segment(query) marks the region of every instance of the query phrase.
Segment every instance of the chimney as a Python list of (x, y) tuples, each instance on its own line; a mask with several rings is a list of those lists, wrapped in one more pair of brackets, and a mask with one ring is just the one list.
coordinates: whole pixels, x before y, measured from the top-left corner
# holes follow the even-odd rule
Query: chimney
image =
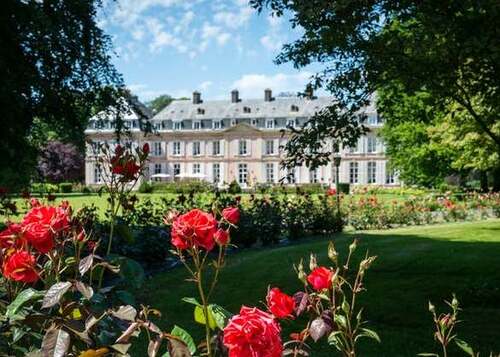
[(306, 88), (304, 93), (306, 98), (311, 100), (314, 99), (314, 93), (313, 88), (311, 84), (307, 84)]
[(268, 88), (264, 90), (264, 100), (267, 102), (269, 102), (273, 100), (272, 95), (272, 90)]
[(201, 93), (197, 91), (194, 91), (192, 96), (192, 100), (193, 104), (200, 104), (202, 102), (201, 99)]
[(239, 93), (238, 90), (235, 89), (231, 91), (231, 101), (232, 103), (236, 103), (240, 101), (239, 97)]

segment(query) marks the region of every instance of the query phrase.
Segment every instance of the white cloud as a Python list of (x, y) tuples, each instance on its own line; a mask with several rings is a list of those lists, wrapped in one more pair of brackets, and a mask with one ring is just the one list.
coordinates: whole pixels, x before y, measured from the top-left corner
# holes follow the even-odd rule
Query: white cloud
[(209, 81), (205, 81), (201, 83), (200, 84), (198, 87), (199, 89), (205, 91), (203, 90), (207, 90), (211, 85), (212, 87), (213, 82)]
[(293, 74), (278, 73), (274, 75), (256, 74), (246, 74), (231, 84), (230, 88), (236, 88), (239, 90), (242, 97), (250, 98), (261, 97), (265, 88), (271, 88), (275, 94), (282, 92), (296, 92), (303, 91), (310, 78), (313, 73), (306, 71)]
[(267, 20), (269, 27), (266, 34), (260, 38), (260, 42), (266, 49), (270, 51), (275, 52), (281, 49), (286, 40), (283, 31), (281, 30), (282, 18), (275, 17), (271, 16), (267, 16)]
[(254, 12), (252, 8), (245, 6), (246, 7), (241, 7), (235, 11), (220, 11), (215, 13), (214, 17), (214, 21), (225, 26), (229, 28), (235, 29), (240, 27), (246, 24), (250, 20), (251, 16)]
[(201, 36), (203, 40), (200, 46), (200, 51), (204, 51), (207, 47), (208, 43), (211, 39), (215, 40), (218, 45), (222, 46), (227, 43), (230, 38), (230, 34), (228, 32), (224, 32), (220, 26), (213, 25), (207, 22), (203, 24)]
[(267, 49), (271, 51), (277, 51), (281, 48), (283, 43), (277, 36), (270, 35), (266, 35), (260, 38), (260, 40), (261, 44)]
[(223, 33), (219, 35), (218, 35), (216, 39), (217, 43), (222, 46), (223, 45), (230, 39), (230, 34), (228, 33)]

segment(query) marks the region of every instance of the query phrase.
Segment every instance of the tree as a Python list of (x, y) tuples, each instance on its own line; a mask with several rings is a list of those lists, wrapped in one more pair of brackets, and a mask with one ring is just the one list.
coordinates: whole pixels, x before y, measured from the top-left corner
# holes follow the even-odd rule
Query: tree
[(146, 104), (149, 109), (155, 114), (159, 112), (170, 104), (174, 99), (170, 95), (164, 94), (165, 95), (161, 95), (150, 101)]
[(28, 180), (36, 165), (37, 149), (29, 139), (35, 119), (59, 135), (83, 144), (83, 132), (92, 113), (100, 110), (115, 102), (122, 86), (122, 79), (111, 63), (110, 58), (111, 40), (96, 24), (97, 11), (102, 5), (102, 0), (53, 0), (35, 1), (7, 0), (2, 2), (2, 11), (0, 15), (0, 76), (2, 83), (0, 90), (0, 100), (3, 128), (0, 135), (0, 184), (13, 187), (27, 184)]
[(63, 143), (59, 141), (49, 141), (41, 151), (38, 160), (37, 170), (41, 178), (50, 183), (71, 182), (80, 180), (83, 176), (83, 170), (84, 160), (83, 156), (75, 145), (71, 144)]
[[(388, 0), (354, 1), (336, 0), (251, 0), (252, 5), (260, 11), (269, 8), (274, 15), (281, 16), (286, 12), (290, 14), (292, 26), (302, 28), (302, 36), (293, 43), (285, 45), (276, 60), (278, 64), (291, 61), (298, 69), (317, 61), (324, 64), (324, 69), (315, 75), (311, 81), (315, 88), (323, 87), (332, 92), (343, 109), (355, 121), (357, 111), (369, 102), (372, 95), (390, 81), (399, 81), (410, 94), (423, 90), (433, 97), (438, 106), (450, 110), (450, 105), (455, 103), (465, 110), (481, 131), (493, 143), (496, 152), (500, 152), (500, 134), (493, 130), (500, 117), (500, 42), (500, 3), (496, 0), (436, 0), (432, 1)], [(496, 189), (500, 189), (500, 162), (493, 177), (498, 177), (494, 185)], [(303, 139), (296, 142), (305, 149), (309, 140)]]

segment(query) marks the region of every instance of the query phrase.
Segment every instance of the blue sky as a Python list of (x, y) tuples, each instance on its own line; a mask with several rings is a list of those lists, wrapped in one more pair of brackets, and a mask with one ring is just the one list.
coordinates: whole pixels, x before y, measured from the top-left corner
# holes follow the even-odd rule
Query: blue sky
[(296, 70), (289, 64), (277, 66), (272, 62), (282, 45), (298, 37), (300, 30), (292, 29), (288, 20), (269, 17), (268, 13), (258, 14), (247, 5), (247, 0), (119, 0), (108, 2), (99, 17), (100, 26), (112, 37), (116, 55), (114, 62), (118, 70), (123, 74), (127, 86), (145, 102), (161, 94), (169, 94), (175, 97), (190, 96), (193, 90), (200, 90), (204, 99), (228, 99), (231, 89), (238, 88), (242, 98), (262, 98), (264, 88), (271, 87), (275, 95), (285, 91), (301, 91), (313, 72), (311, 68)]

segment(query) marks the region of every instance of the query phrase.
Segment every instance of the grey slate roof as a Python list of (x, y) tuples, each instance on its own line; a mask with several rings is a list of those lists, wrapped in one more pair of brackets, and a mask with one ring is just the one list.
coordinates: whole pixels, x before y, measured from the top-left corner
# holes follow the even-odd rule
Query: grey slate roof
[[(271, 101), (265, 101), (262, 99), (256, 99), (242, 100), (234, 104), (229, 100), (211, 100), (205, 101), (199, 104), (193, 104), (192, 100), (176, 100), (153, 117), (153, 121), (171, 120), (176, 121), (180, 121), (186, 119), (213, 119), (236, 118), (266, 118), (289, 117), (310, 117), (317, 111), (331, 104), (333, 97), (321, 97), (314, 99), (309, 99), (301, 97), (278, 97)], [(244, 107), (250, 108), (250, 113), (244, 113)], [(198, 114), (198, 108), (204, 109), (204, 114)], [(292, 111), (292, 105), (298, 107), (298, 111)]]

